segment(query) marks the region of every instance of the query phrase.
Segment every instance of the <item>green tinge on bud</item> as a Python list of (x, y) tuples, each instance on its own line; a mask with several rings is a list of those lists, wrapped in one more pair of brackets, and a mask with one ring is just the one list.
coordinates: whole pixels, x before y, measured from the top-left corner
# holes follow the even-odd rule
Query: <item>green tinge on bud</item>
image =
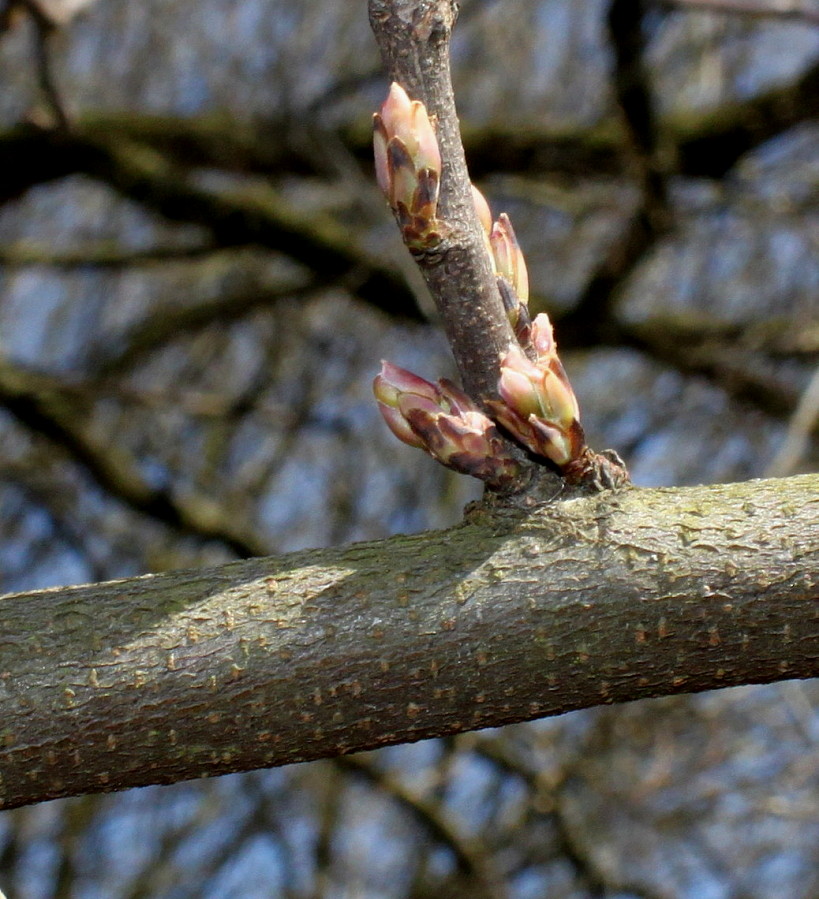
[(442, 464), (456, 471), (476, 477), (495, 487), (503, 488), (512, 484), (520, 470), (519, 464), (507, 451), (494, 423), (472, 401), (465, 393), (444, 378), (434, 385), (404, 369), (383, 361), (381, 373), (374, 379), (373, 388), (380, 412), (393, 434), (407, 444), (421, 448)]
[(440, 239), (436, 217), (441, 167), (440, 151), (432, 122), (423, 103), (411, 100), (404, 89), (394, 81), (380, 112), (374, 115), (374, 128), (373, 141), (376, 175), (379, 186), (398, 218), (406, 241), (410, 248), (424, 249)]
[(512, 287), (520, 302), (524, 304), (528, 303), (529, 293), (528, 273), (523, 253), (519, 245), (509, 217), (506, 213), (502, 213), (493, 226), (489, 238), (497, 276), (505, 279)]
[(488, 237), (491, 233), (493, 225), (491, 211), (487, 201), (483, 194), (473, 183), (471, 186), (473, 201), (478, 218), (484, 231)]
[(518, 347), (512, 347), (501, 363), (501, 376), (498, 389), (501, 396), (508, 405), (524, 417), (533, 415), (561, 426), (566, 426), (579, 417), (578, 406), (562, 365), (555, 355), (545, 359), (539, 359), (537, 364), (532, 363)]
[(532, 344), (538, 354), (535, 362), (529, 360), (519, 346), (512, 347), (501, 362), (501, 373), (498, 388), (502, 401), (491, 401), (489, 405), (496, 420), (533, 453), (546, 457), (562, 468), (579, 457), (585, 447), (584, 435), (579, 420), (578, 404), (564, 369), (557, 355), (548, 316), (541, 312), (531, 325)]

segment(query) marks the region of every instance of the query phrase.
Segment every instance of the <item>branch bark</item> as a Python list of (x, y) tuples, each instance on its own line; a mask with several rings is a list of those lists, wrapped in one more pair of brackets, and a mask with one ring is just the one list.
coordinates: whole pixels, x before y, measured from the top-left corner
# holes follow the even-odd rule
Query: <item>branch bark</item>
[(530, 510), (480, 505), (457, 527), (441, 532), (229, 564), (215, 569), (150, 576), (105, 584), (13, 595), (0, 599), (0, 809), (53, 798), (278, 765), (540, 717), (603, 703), (819, 674), (819, 475), (696, 488), (626, 491), (573, 499)]

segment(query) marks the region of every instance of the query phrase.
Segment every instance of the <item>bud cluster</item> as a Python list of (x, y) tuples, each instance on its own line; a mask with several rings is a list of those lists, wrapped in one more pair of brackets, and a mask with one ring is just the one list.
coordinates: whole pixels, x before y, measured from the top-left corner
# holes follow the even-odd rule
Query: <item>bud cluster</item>
[(508, 487), (519, 473), (520, 465), (506, 449), (494, 423), (473, 402), (466, 394), (445, 378), (434, 384), (388, 362), (382, 362), (382, 371), (374, 380), (373, 388), (380, 412), (393, 434), (405, 443), (425, 450), (435, 459), (453, 470), (479, 478), (498, 488)]
[(498, 387), (501, 400), (488, 400), (488, 405), (496, 420), (532, 453), (548, 458), (561, 469), (579, 456), (585, 446), (584, 434), (579, 422), (578, 404), (563, 366), (557, 354), (550, 321), (545, 313), (539, 313), (531, 324), (531, 343), (536, 358), (532, 362), (519, 346), (512, 346), (501, 361), (501, 374)]
[[(373, 387), (381, 413), (393, 433), (404, 442), (423, 449), (444, 465), (479, 478), (499, 488), (511, 485), (520, 473), (520, 465), (504, 444), (495, 422), (532, 454), (549, 460), (567, 476), (573, 478), (590, 452), (586, 446), (577, 401), (557, 352), (549, 317), (542, 312), (531, 321), (528, 311), (529, 284), (525, 259), (508, 216), (503, 212), (494, 223), (487, 201), (473, 184), (473, 199), (503, 303), (517, 340), (500, 359), (499, 398), (485, 401), (494, 421), (485, 415), (466, 394), (445, 379), (434, 384), (385, 361)], [(411, 101), (404, 90), (394, 82), (381, 112), (374, 116), (374, 144), (377, 180), (395, 213), (408, 247), (417, 253), (431, 250), (440, 242), (443, 225), (436, 218), (441, 159), (433, 125), (422, 102)]]

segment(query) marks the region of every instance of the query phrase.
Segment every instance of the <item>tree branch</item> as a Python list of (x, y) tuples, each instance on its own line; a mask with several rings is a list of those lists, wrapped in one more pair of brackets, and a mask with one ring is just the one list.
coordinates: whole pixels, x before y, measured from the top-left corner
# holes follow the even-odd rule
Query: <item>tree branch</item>
[(809, 0), (737, 0), (654, 0), (658, 5), (683, 10), (713, 12), (743, 16), (751, 18), (766, 18), (801, 21), (807, 24), (819, 24), (819, 6)]
[(261, 554), (270, 548), (251, 530), (232, 520), (213, 498), (191, 491), (185, 496), (174, 495), (174, 490), (150, 485), (143, 476), (136, 461), (120, 447), (105, 445), (92, 435), (83, 419), (89, 399), (66, 383), (46, 374), (23, 369), (0, 358), (0, 406), (9, 412), (24, 426), (48, 439), (61, 448), (88, 473), (101, 488), (133, 509), (184, 533), (221, 541), (241, 557)]
[[(195, 183), (185, 167), (172, 164), (162, 154), (135, 141), (46, 134), (19, 133), (0, 139), (0, 202), (17, 196), (30, 184), (26, 174), (33, 164), (41, 182), (80, 172), (109, 185), (112, 189), (174, 221), (195, 222), (209, 229), (218, 245), (224, 247), (259, 245), (275, 250), (322, 272), (323, 278), (336, 280), (361, 299), (396, 316), (416, 320), (425, 319), (405, 281), (391, 267), (353, 243), (349, 230), (325, 214), (301, 212), (273, 189), (246, 191), (211, 191)], [(6, 177), (1, 166), (11, 164), (14, 174)], [(35, 155), (35, 163), (21, 161), (31, 154)]]
[(783, 480), (680, 489), (626, 491), (567, 501), (529, 511), (481, 506), (448, 531), (225, 565), (216, 569), (144, 577), (98, 585), (13, 595), (0, 599), (0, 805), (8, 808), (45, 799), (271, 766), (529, 719), (593, 705), (740, 684), (819, 675), (819, 475)]

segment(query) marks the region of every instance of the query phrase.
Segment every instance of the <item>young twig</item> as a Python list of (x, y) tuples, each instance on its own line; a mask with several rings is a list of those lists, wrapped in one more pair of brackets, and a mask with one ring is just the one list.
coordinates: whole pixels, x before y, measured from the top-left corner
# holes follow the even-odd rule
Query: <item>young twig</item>
[(447, 226), (438, 250), (417, 259), (436, 303), (467, 394), (479, 401), (497, 396), (500, 358), (515, 339), (505, 312), (486, 250), (482, 230), (473, 202), (471, 185), (462, 145), (449, 68), (449, 49), (451, 34), (457, 15), (457, 3), (452, 0), (369, 0), (369, 16), (390, 79), (399, 83), (413, 99), (421, 100), (434, 120), (442, 162), (438, 218)]
[(548, 316), (542, 313), (531, 321), (528, 311), (528, 278), (524, 257), (508, 217), (502, 213), (494, 223), (486, 200), (469, 181), (449, 71), (449, 44), (457, 13), (456, 0), (369, 0), (370, 21), (393, 82), (386, 101), (373, 119), (376, 178), (392, 209), (406, 245), (419, 264), (439, 311), (464, 384), (465, 394), (446, 380), (434, 384), (385, 362), (373, 389), (386, 423), (400, 440), (424, 450), (450, 469), (475, 476), (499, 493), (519, 493), (537, 487), (541, 496), (544, 479), (554, 496), (555, 468), (569, 484), (603, 489), (629, 483), (626, 468), (615, 453), (594, 454), (586, 445), (576, 400), (557, 351)]

